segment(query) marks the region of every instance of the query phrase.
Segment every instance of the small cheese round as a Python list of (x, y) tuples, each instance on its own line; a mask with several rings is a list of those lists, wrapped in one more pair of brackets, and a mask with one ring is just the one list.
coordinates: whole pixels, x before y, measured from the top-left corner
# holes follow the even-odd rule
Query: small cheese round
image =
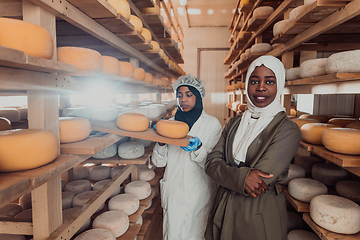
[(67, 183), (64, 188), (64, 191), (70, 191), (74, 193), (76, 195), (83, 192), (92, 190), (91, 189), (91, 183), (87, 180), (76, 180)]
[[(74, 198), (72, 204), (73, 207), (80, 207), (84, 206), (86, 202), (90, 200), (93, 196), (97, 194), (98, 191), (87, 191), (77, 194)], [(104, 208), (104, 202), (96, 211), (97, 212)]]
[[(76, 207), (72, 208), (69, 208), (62, 211), (63, 218), (63, 222), (65, 222), (77, 212), (81, 207)], [(89, 218), (79, 229), (75, 234), (76, 235), (83, 232), (84, 231), (89, 227), (91, 222), (91, 218)]]
[(304, 227), (304, 222), (302, 218), (303, 217), (300, 217), (298, 213), (290, 212), (292, 211), (287, 211), (287, 232), (289, 232), (296, 229), (303, 229)]
[(118, 117), (116, 121), (117, 126), (121, 129), (128, 131), (137, 131), (135, 132), (143, 131), (147, 130), (149, 126), (149, 120), (145, 115), (137, 113), (123, 113), (118, 116)]
[(141, 166), (143, 167), (138, 167), (138, 172), (139, 180), (148, 181), (152, 180), (153, 178), (154, 180), (155, 174), (154, 170), (150, 169), (146, 166)]
[(20, 116), (20, 112), (15, 108), (2, 108), (4, 109), (0, 109), (0, 117), (6, 118), (7, 119), (11, 122), (17, 122), (19, 121), (21, 117)]
[(99, 152), (92, 156), (93, 158), (98, 159), (105, 159), (113, 157), (117, 154), (117, 148), (116, 144), (113, 144)]
[(7, 118), (1, 117), (0, 118), (0, 131), (9, 130), (13, 129), (12, 128), (11, 125), (11, 123)]
[(185, 123), (180, 121), (172, 120), (161, 120), (157, 122), (156, 127), (156, 131), (159, 135), (170, 138), (183, 138), (188, 134), (189, 130), (189, 126)]
[(145, 148), (143, 144), (139, 142), (135, 141), (129, 141), (131, 142), (127, 142), (121, 143), (118, 147), (118, 154), (120, 158), (127, 159), (135, 159), (143, 156), (145, 152)]
[(303, 114), (298, 117), (301, 119), (316, 119), (320, 121), (320, 123), (327, 123), (329, 119), (328, 118), (326, 115), (317, 115), (307, 114)]
[(360, 65), (360, 61), (358, 60), (360, 55), (360, 50), (354, 50), (352, 51), (348, 51), (336, 53), (331, 55), (328, 59), (325, 66), (327, 74), (336, 73), (358, 73), (359, 71)]
[(149, 42), (153, 41), (152, 40), (152, 36), (151, 33), (147, 28), (143, 28), (142, 32), (141, 33), (142, 36)]
[(316, 119), (306, 119), (294, 118), (290, 120), (294, 121), (298, 126), (300, 130), (301, 128), (304, 124), (311, 123), (319, 123), (320, 121)]
[(147, 82), (152, 83), (153, 81), (153, 75), (149, 73), (145, 73), (145, 77), (144, 81)]
[(10, 203), (0, 208), (0, 217), (3, 218), (12, 218), (24, 210), (23, 209), (19, 204), (14, 203)]
[[(106, 180), (102, 180), (97, 182), (93, 185), (93, 189), (94, 191), (98, 191), (108, 183), (112, 179), (104, 179)], [(117, 188), (114, 191), (108, 198), (108, 199), (119, 194), (120, 194), (121, 189), (120, 184), (119, 184)]]
[(32, 209), (28, 209), (26, 210), (25, 210), (21, 212), (14, 217), (15, 218), (23, 219), (27, 221), (32, 221)]
[(284, 19), (286, 20), (282, 20), (275, 23), (273, 27), (273, 33), (274, 37), (276, 37), (281, 34), (282, 34), (284, 29), (286, 29), (289, 24), (290, 26), (291, 21), (288, 19)]
[(152, 41), (150, 42), (152, 46), (152, 50), (155, 51), (157, 51), (158, 52), (160, 48), (160, 47), (159, 43), (155, 41)]
[(312, 168), (312, 178), (321, 182), (328, 186), (334, 186), (337, 182), (342, 180), (346, 180), (348, 176), (348, 174), (346, 170), (333, 164), (321, 163), (317, 163), (319, 164), (315, 164)]
[(89, 171), (87, 167), (83, 166), (75, 166), (73, 169), (73, 176), (74, 180), (78, 180), (87, 178)]
[(360, 155), (360, 130), (351, 128), (331, 128), (323, 132), (322, 138), (323, 144), (328, 150), (339, 153), (343, 154), (356, 155)]
[(253, 17), (264, 16), (269, 16), (274, 12), (274, 8), (270, 6), (262, 6), (255, 8), (253, 11)]
[(91, 125), (88, 119), (84, 118), (76, 117), (61, 117), (59, 118), (60, 138), (60, 143), (68, 143), (80, 141), (85, 139), (90, 135), (91, 129)]
[(291, 180), (288, 185), (288, 190), (290, 195), (294, 198), (300, 201), (310, 203), (311, 199), (318, 195), (327, 194), (328, 189), (327, 189), (326, 185), (319, 181), (313, 179), (307, 178), (297, 178), (292, 180)]
[(77, 236), (74, 240), (116, 240), (112, 232), (106, 229), (100, 228), (96, 228), (98, 229), (91, 229), (84, 232)]
[(98, 165), (100, 166), (93, 166), (89, 171), (89, 176), (91, 180), (97, 181), (106, 179), (110, 178), (110, 169), (112, 169), (108, 166)]
[(102, 57), (100, 53), (94, 50), (86, 48), (72, 47), (60, 47), (57, 49), (57, 53), (58, 61), (76, 66), (76, 70), (79, 71), (88, 71), (101, 72), (102, 68)]
[(296, 229), (291, 231), (287, 234), (287, 240), (320, 240), (320, 238), (315, 234), (309, 231), (304, 230), (300, 229)]
[(28, 193), (27, 193), (23, 195), (19, 198), (19, 203), (23, 210), (31, 209), (32, 207), (31, 192), (30, 192)]
[(268, 43), (259, 43), (252, 45), (250, 49), (251, 49), (251, 53), (261, 53), (268, 52), (272, 50), (272, 46)]
[(139, 31), (137, 32), (141, 33), (143, 29), (143, 25), (142, 21), (136, 16), (132, 15), (131, 14), (129, 22), (133, 25), (134, 25), (136, 31)]
[(299, 6), (291, 10), (289, 14), (289, 18), (291, 21), (296, 20), (297, 17), (304, 11), (305, 7), (305, 5), (300, 5), (302, 6)]
[(120, 61), (119, 64), (120, 62), (120, 73), (119, 75), (123, 77), (129, 77), (129, 78), (133, 77), (134, 73), (134, 67), (132, 63), (128, 62), (124, 62)]
[(338, 126), (342, 127), (346, 127), (348, 124), (353, 123), (360, 123), (359, 119), (353, 118), (332, 118), (327, 122), (330, 124), (338, 125)]
[(301, 156), (295, 155), (294, 160), (294, 164), (300, 166), (305, 170), (306, 174), (311, 175), (312, 168), (315, 164), (323, 162), (322, 160), (316, 157), (312, 156)]
[(343, 180), (336, 183), (335, 187), (338, 194), (343, 197), (351, 200), (357, 203), (360, 203), (360, 182), (358, 181), (347, 180)]
[(139, 208), (140, 204), (139, 199), (136, 195), (128, 193), (123, 193), (125, 194), (120, 194), (115, 196), (110, 199), (108, 204), (109, 210), (119, 210), (123, 211), (126, 215), (131, 215), (135, 213)]
[(102, 59), (103, 65), (101, 73), (112, 75), (119, 75), (120, 73), (120, 64), (118, 60), (118, 59), (115, 58), (110, 56), (102, 56)]
[(151, 192), (151, 186), (148, 182), (139, 180), (135, 181), (133, 181), (129, 183), (125, 186), (125, 193), (130, 193), (136, 195), (139, 199), (140, 200), (144, 199), (150, 196)]
[(251, 55), (251, 48), (247, 48), (244, 53), (245, 53), (245, 54), (248, 59)]
[(126, 0), (108, 0), (106, 1), (110, 4), (116, 9), (117, 13), (121, 14), (126, 20), (130, 20), (131, 13), (131, 9), (130, 6)]
[(306, 78), (318, 76), (325, 75), (327, 74), (325, 68), (327, 58), (320, 58), (316, 59), (313, 59), (305, 61), (300, 65), (300, 75), (302, 78)]
[(108, 230), (112, 232), (115, 237), (117, 238), (121, 236), (128, 230), (129, 226), (129, 219), (127, 215), (123, 212), (121, 211), (116, 210), (112, 211), (109, 211), (102, 213), (94, 219), (93, 224), (93, 228), (97, 229), (98, 228), (103, 228)]
[(291, 68), (286, 71), (286, 80), (292, 80), (299, 79), (301, 78), (300, 73), (300, 67), (294, 67), (296, 68)]
[(286, 179), (280, 182), (279, 183), (283, 185), (288, 185), (290, 181), (296, 178), (304, 178), (306, 173), (305, 174), (305, 170), (301, 167), (297, 165), (291, 164), (290, 164), (288, 172), (288, 175)]
[(144, 80), (145, 78), (145, 71), (144, 69), (135, 67), (134, 69), (134, 73), (133, 78), (137, 80)]
[(336, 233), (347, 234), (354, 234), (360, 232), (360, 206), (354, 202), (345, 198), (337, 196), (331, 195), (320, 195), (313, 198), (310, 203), (310, 215), (312, 219), (316, 224), (325, 229)]
[(306, 123), (308, 124), (304, 124), (301, 128), (301, 136), (304, 141), (312, 144), (319, 145), (323, 145), (322, 140), (322, 135), (325, 130), (338, 127), (339, 126), (331, 124), (323, 123)]
[(75, 196), (76, 195), (72, 192), (68, 191), (63, 191), (62, 194), (62, 210), (67, 209), (72, 207), (72, 202)]

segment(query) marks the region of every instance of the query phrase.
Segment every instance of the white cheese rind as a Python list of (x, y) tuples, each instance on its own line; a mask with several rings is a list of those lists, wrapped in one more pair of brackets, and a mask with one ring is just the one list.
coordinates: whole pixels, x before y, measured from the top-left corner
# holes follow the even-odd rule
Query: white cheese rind
[[(81, 207), (97, 193), (99, 191), (87, 191), (79, 194), (74, 197), (72, 204), (73, 207)], [(104, 202), (96, 211), (97, 212), (104, 208)]]
[(81, 166), (75, 166), (73, 169), (73, 176), (74, 180), (79, 180), (87, 178), (88, 176), (89, 171), (87, 167)]
[(116, 240), (116, 239), (113, 234), (109, 230), (101, 228), (96, 228), (98, 229), (92, 229), (88, 230), (77, 236), (74, 240), (112, 240)]
[(287, 240), (320, 240), (320, 238), (315, 234), (311, 232), (305, 230), (297, 229), (289, 232), (287, 236)]
[(150, 196), (151, 192), (151, 186), (148, 182), (139, 180), (128, 183), (125, 187), (125, 193), (129, 193), (133, 194), (139, 198), (141, 200), (146, 198)]
[(93, 154), (93, 158), (100, 159), (105, 159), (110, 158), (116, 155), (117, 153), (117, 148), (116, 144), (113, 144), (108, 147), (104, 149), (98, 153), (97, 152), (94, 156)]
[(305, 61), (300, 65), (300, 75), (303, 79), (304, 78), (314, 77), (324, 75), (328, 74), (326, 72), (325, 65), (326, 67), (327, 58), (320, 58), (316, 59), (313, 59)]
[(108, 230), (112, 232), (115, 237), (117, 238), (121, 236), (126, 232), (129, 227), (129, 219), (127, 215), (124, 212), (115, 210), (116, 211), (108, 211), (101, 214), (94, 219), (93, 224), (93, 228), (103, 228)]
[(328, 74), (335, 73), (359, 73), (360, 71), (360, 59), (359, 61), (360, 54), (360, 50), (355, 50), (353, 51), (349, 51), (336, 53), (331, 55), (327, 60), (326, 65), (326, 71)]
[(140, 204), (139, 199), (136, 195), (128, 193), (123, 193), (125, 194), (120, 194), (111, 198), (108, 204), (109, 210), (119, 210), (123, 211), (126, 215), (131, 215), (135, 213), (139, 208)]
[(299, 79), (301, 78), (300, 73), (300, 67), (294, 67), (296, 68), (291, 68), (286, 71), (286, 80), (290, 80), (288, 81), (292, 80)]
[(110, 172), (111, 168), (108, 166), (93, 166), (89, 171), (89, 176), (91, 180), (98, 181), (110, 178)]
[[(102, 180), (97, 182), (93, 185), (93, 189), (94, 191), (98, 191), (108, 183), (112, 179), (104, 179), (106, 180)], [(114, 191), (109, 197), (108, 199), (119, 194), (120, 194), (121, 188), (119, 184), (116, 189)]]
[(143, 156), (145, 152), (145, 148), (143, 144), (139, 142), (135, 141), (130, 141), (132, 142), (126, 142), (119, 145), (118, 150), (118, 156), (124, 159), (135, 159)]
[(286, 179), (280, 182), (280, 184), (285, 185), (286, 185), (292, 180), (296, 178), (304, 178), (306, 173), (305, 174), (305, 170), (301, 167), (293, 164), (290, 164), (288, 172), (288, 175)]
[(312, 198), (319, 195), (326, 194), (328, 190), (325, 184), (324, 184), (319, 181), (313, 179), (307, 178), (298, 178), (290, 181), (288, 185), (288, 190), (290, 195), (294, 198), (300, 201), (305, 202), (310, 202)]
[(91, 189), (91, 183), (87, 180), (76, 180), (67, 183), (64, 188), (64, 191), (70, 191), (74, 193), (76, 195), (83, 192), (92, 190)]

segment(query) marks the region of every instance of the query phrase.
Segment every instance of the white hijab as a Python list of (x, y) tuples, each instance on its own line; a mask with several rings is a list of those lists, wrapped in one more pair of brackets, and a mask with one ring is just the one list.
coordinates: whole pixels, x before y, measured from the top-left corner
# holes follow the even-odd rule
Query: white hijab
[[(233, 153), (235, 161), (238, 165), (241, 162), (245, 162), (247, 150), (250, 145), (254, 140), (268, 125), (273, 119), (276, 114), (282, 111), (285, 111), (280, 102), (280, 96), (282, 92), (285, 85), (285, 70), (283, 65), (281, 61), (274, 57), (269, 55), (265, 55), (258, 58), (251, 63), (247, 72), (245, 83), (245, 89), (248, 94), (248, 87), (249, 79), (252, 73), (256, 67), (263, 65), (268, 68), (272, 70), (276, 77), (277, 91), (274, 101), (267, 106), (263, 108), (257, 107), (252, 103), (247, 93), (247, 101), (248, 109), (244, 113), (234, 139), (233, 146)], [(249, 128), (248, 126), (252, 118), (258, 118)]]

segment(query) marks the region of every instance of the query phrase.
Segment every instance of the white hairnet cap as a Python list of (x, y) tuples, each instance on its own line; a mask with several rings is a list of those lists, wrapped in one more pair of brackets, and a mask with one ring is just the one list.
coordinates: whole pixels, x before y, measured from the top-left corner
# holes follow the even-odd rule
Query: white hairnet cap
[(179, 86), (186, 85), (191, 86), (197, 89), (199, 92), (201, 96), (201, 98), (204, 98), (205, 94), (205, 87), (204, 89), (205, 82), (196, 78), (191, 74), (187, 74), (180, 77), (175, 81), (172, 83), (172, 87), (175, 93)]

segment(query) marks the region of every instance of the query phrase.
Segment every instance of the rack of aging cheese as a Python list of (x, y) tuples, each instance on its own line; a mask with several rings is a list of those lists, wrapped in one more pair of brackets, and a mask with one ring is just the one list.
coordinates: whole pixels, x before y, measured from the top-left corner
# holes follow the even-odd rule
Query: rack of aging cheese
[[(147, 168), (136, 166), (147, 162), (151, 147), (144, 150), (149, 141), (139, 139), (170, 141), (174, 144), (187, 145), (187, 138), (171, 139), (159, 135), (152, 129), (137, 133), (136, 138), (129, 142), (132, 132), (119, 136), (121, 129), (117, 128), (119, 132), (91, 131), (91, 124), (115, 121), (120, 112), (132, 110), (146, 115), (153, 122), (170, 116), (174, 105), (173, 101), (161, 101), (161, 93), (171, 92), (171, 81), (184, 73), (179, 64), (183, 64), (181, 26), (171, 24), (171, 15), (164, 24), (160, 11), (160, 4), (168, 9), (168, 4), (146, 0), (137, 1), (113, 0), (68, 1), (64, 0), (19, 0), (0, 2), (0, 94), (27, 95), (28, 109), (22, 107), (1, 109), (3, 115), (14, 122), (10, 125), (30, 129), (18, 130), (9, 130), (9, 121), (1, 117), (0, 126), (5, 130), (0, 133), (2, 154), (7, 154), (7, 162), (1, 162), (0, 187), (0, 199), (1, 215), (0, 238), (30, 236), (35, 240), (50, 239), (71, 239), (89, 226), (89, 222), (101, 229), (104, 224), (112, 215), (111, 209), (117, 209), (124, 201), (108, 200), (113, 194), (125, 191), (138, 197), (128, 201), (136, 201), (139, 208), (116, 217), (113, 228), (106, 230), (92, 231), (92, 235), (105, 234), (117, 239), (144, 239), (148, 237), (147, 231), (154, 219), (152, 213), (157, 212), (159, 199), (155, 197), (150, 207), (157, 188), (150, 189), (150, 185), (156, 186), (161, 176), (161, 171), (151, 171)], [(131, 107), (106, 108), (70, 107), (69, 93), (87, 92), (95, 88), (98, 92), (102, 86), (109, 89), (110, 94), (131, 94)], [(146, 107), (139, 106), (139, 93), (155, 93), (158, 101), (148, 102)], [(126, 148), (126, 144), (135, 144), (132, 148), (140, 149), (137, 156), (118, 156), (119, 149)], [(12, 218), (20, 208), (15, 202), (20, 201), (21, 209), (25, 211), (16, 218)], [(17, 124), (18, 119), (27, 119), (21, 123)], [(145, 216), (141, 227), (141, 215)], [(131, 181), (125, 179), (131, 175)]]

